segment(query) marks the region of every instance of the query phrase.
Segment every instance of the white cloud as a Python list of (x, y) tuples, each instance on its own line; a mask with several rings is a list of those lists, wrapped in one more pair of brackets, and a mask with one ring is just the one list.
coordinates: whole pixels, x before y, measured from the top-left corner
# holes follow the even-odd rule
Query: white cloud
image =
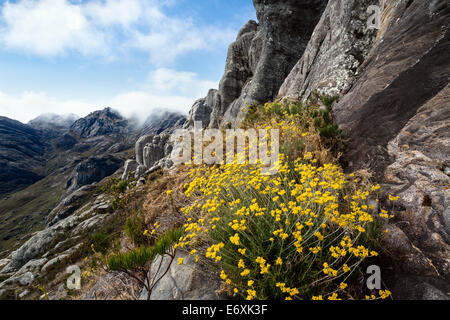
[(82, 101), (68, 100), (63, 101), (53, 98), (42, 92), (25, 92), (18, 96), (9, 95), (0, 91), (0, 115), (8, 117), (25, 123), (34, 118), (42, 114), (49, 113), (64, 114), (73, 113), (79, 115), (84, 115), (92, 111), (92, 105)]
[(217, 86), (217, 82), (199, 79), (195, 73), (185, 72), (179, 72), (169, 69), (158, 69), (149, 74), (147, 83), (139, 90), (121, 93), (109, 99), (90, 102), (79, 100), (67, 100), (57, 99), (43, 92), (25, 92), (18, 96), (9, 95), (0, 91), (0, 115), (15, 119), (25, 123), (39, 115), (47, 113), (66, 114), (73, 113), (83, 117), (90, 112), (109, 106), (117, 110), (126, 117), (136, 117), (143, 121), (153, 110), (163, 108), (187, 113), (194, 102), (200, 97), (206, 96), (208, 90)]
[(194, 97), (200, 97), (205, 96), (209, 89), (217, 87), (217, 82), (199, 79), (196, 73), (190, 72), (180, 72), (172, 69), (160, 68), (150, 73), (148, 79), (146, 87), (150, 90), (166, 94), (176, 93), (183, 96)]
[(17, 2), (6, 2), (0, 9), (0, 43), (9, 49), (22, 51), (41, 56), (55, 56), (75, 51), (87, 56), (103, 56), (111, 59), (119, 52), (129, 52), (129, 50), (147, 51), (153, 63), (160, 65), (170, 64), (177, 57), (182, 54), (198, 50), (209, 50), (220, 44), (228, 44), (235, 36), (236, 30), (196, 25), (188, 18), (182, 18), (170, 17), (164, 13), (164, 7), (172, 1), (156, 0), (93, 0), (89, 2), (71, 2), (67, 0), (21, 0)]
[(49, 56), (61, 54), (66, 50), (76, 50), (83, 54), (89, 54), (95, 52), (101, 54), (105, 54), (106, 42), (105, 35), (95, 29), (93, 25), (89, 22), (79, 6), (74, 5), (70, 5), (64, 0), (48, 0), (36, 1), (26, 0), (15, 4), (7, 2), (4, 6), (2, 12), (2, 18), (3, 26), (1, 30), (2, 35), (1, 40), (6, 47), (21, 50), (43, 56)]

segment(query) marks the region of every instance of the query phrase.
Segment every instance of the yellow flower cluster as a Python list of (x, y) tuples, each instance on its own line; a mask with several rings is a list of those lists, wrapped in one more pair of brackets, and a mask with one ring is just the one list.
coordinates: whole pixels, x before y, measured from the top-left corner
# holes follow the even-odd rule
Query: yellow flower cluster
[(260, 257), (258, 257), (255, 261), (259, 264), (261, 271), (260, 269), (260, 274), (264, 274), (268, 272), (268, 271), (271, 266), (271, 265), (267, 263), (267, 262), (264, 258)]
[[(251, 165), (247, 162), (216, 165), (217, 166), (198, 165), (189, 172), (190, 182), (185, 184), (185, 193), (191, 202), (181, 210), (189, 220), (185, 225), (185, 233), (178, 245), (182, 247), (191, 245), (194, 239), (210, 242), (210, 246), (206, 249), (205, 257), (219, 263), (223, 269), (222, 280), (233, 285), (235, 293), (239, 293), (248, 299), (263, 298), (274, 298), (266, 296), (267, 292), (277, 292), (275, 298), (322, 299), (339, 299), (336, 291), (344, 291), (348, 285), (344, 282), (358, 267), (363, 260), (377, 254), (367, 241), (372, 235), (360, 236), (375, 230), (372, 201), (378, 197), (379, 185), (356, 188), (353, 179), (349, 180), (338, 165), (330, 163), (320, 164), (313, 153), (307, 151), (300, 157), (293, 158), (281, 152), (277, 163), (278, 173), (272, 176), (263, 174), (261, 163)], [(306, 137), (309, 133), (294, 124), (293, 115), (283, 110), (284, 121), (270, 121), (263, 128), (280, 128), (284, 137)], [(384, 218), (391, 217), (383, 210), (380, 215)], [(332, 291), (324, 292), (317, 289), (322, 287)], [(263, 287), (272, 282), (272, 289)], [(272, 103), (263, 108), (274, 108)], [(272, 290), (275, 283), (279, 289)], [(292, 272), (299, 272), (293, 277)]]
[(277, 283), (276, 286), (278, 288), (284, 293), (288, 293), (290, 297), (297, 295), (300, 293), (298, 289), (296, 288), (292, 288), (286, 287), (286, 284), (284, 283)]
[(221, 260), (222, 258), (222, 256), (218, 256), (219, 251), (224, 247), (224, 243), (221, 243), (213, 245), (207, 249), (206, 256), (208, 258), (215, 260), (216, 262)]

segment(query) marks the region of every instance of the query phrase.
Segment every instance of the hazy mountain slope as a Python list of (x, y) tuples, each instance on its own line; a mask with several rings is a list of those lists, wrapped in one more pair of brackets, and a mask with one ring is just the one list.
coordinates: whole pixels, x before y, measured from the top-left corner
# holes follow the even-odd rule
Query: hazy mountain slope
[(31, 127), (14, 120), (4, 117), (0, 117), (0, 195), (2, 197), (11, 192), (25, 187), (39, 180), (43, 177), (41, 167), (43, 157), (48, 146), (43, 140), (40, 132)]

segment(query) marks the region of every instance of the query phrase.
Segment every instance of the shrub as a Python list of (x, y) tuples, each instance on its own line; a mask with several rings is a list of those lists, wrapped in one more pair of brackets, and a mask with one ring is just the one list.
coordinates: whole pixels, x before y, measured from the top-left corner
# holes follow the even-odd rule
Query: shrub
[(325, 106), (330, 110), (332, 105), (335, 101), (339, 99), (339, 97), (337, 96), (330, 96), (322, 95), (321, 97), (320, 95), (320, 100), (321, 100), (324, 106)]
[[(371, 201), (378, 201), (378, 186), (360, 185), (345, 176), (337, 161), (320, 141), (318, 128), (310, 125), (316, 120), (332, 125), (327, 113), (299, 104), (277, 104), (268, 104), (256, 110), (259, 116), (244, 124), (261, 124), (261, 119), (269, 119), (268, 123), (262, 122), (264, 128), (281, 128), (280, 141), (286, 154), (280, 154), (278, 174), (271, 176), (261, 174), (261, 167), (257, 165), (241, 164), (229, 164), (218, 166), (200, 166), (193, 168), (190, 174), (191, 182), (185, 185), (185, 194), (192, 199), (192, 203), (181, 210), (189, 218), (184, 226), (186, 234), (177, 245), (201, 248), (197, 245), (206, 242), (210, 246), (203, 252), (205, 257), (217, 263), (221, 278), (234, 293), (246, 299), (326, 299), (354, 298), (349, 287), (367, 259), (376, 256), (381, 233), (379, 220), (374, 218), (376, 208)], [(389, 217), (383, 210), (379, 219)], [(384, 291), (379, 295), (384, 298), (388, 295), (388, 291)], [(302, 146), (301, 150), (291, 147), (297, 144)], [(195, 248), (190, 254), (197, 253)]]
[[(243, 296), (248, 298), (271, 299), (291, 298), (310, 299), (321, 297), (332, 298), (344, 295), (347, 282), (367, 257), (376, 256), (376, 252), (366, 246), (375, 244), (380, 233), (370, 213), (370, 208), (367, 202), (371, 192), (367, 190), (358, 190), (353, 194), (343, 194), (344, 185), (348, 184), (341, 170), (335, 165), (316, 166), (308, 153), (305, 159), (296, 160), (292, 169), (288, 162), (282, 161), (280, 175), (269, 177), (260, 175), (258, 169), (235, 165), (225, 169), (209, 168), (196, 169), (193, 180), (186, 192), (191, 196), (195, 194), (203, 200), (201, 208), (204, 214), (197, 221), (189, 223), (185, 226), (186, 235), (183, 239), (184, 245), (188, 245), (193, 237), (204, 236), (212, 243), (205, 256), (218, 262), (222, 270), (222, 278)], [(183, 211), (189, 215), (195, 207), (189, 206)]]
[(112, 240), (112, 236), (111, 235), (107, 233), (98, 232), (90, 236), (90, 241), (92, 244), (92, 249), (96, 251), (102, 253), (106, 253), (109, 248), (110, 248)]
[[(152, 291), (155, 285), (163, 278), (170, 268), (176, 254), (176, 249), (173, 245), (183, 236), (183, 230), (180, 228), (176, 228), (168, 231), (156, 241), (155, 246), (142, 246), (129, 251), (125, 253), (119, 253), (111, 255), (107, 260), (106, 264), (109, 270), (123, 272), (127, 274), (138, 281), (148, 292), (147, 299), (150, 299)], [(161, 259), (165, 256), (170, 258), (168, 265), (159, 273), (159, 268), (154, 277), (150, 279), (148, 269), (158, 253), (161, 257)]]
[(127, 189), (129, 183), (130, 182), (126, 180), (122, 180), (118, 178), (110, 178), (107, 182), (102, 188), (102, 192), (107, 192), (116, 196), (125, 192)]
[(121, 208), (122, 204), (122, 202), (120, 198), (116, 197), (112, 200), (112, 201), (111, 205), (113, 210), (117, 210), (117, 209)]
[(122, 180), (111, 186), (111, 191), (114, 193), (124, 193), (126, 190), (128, 186), (128, 181), (126, 180)]
[(134, 245), (138, 246), (146, 244), (148, 239), (144, 234), (144, 232), (146, 229), (145, 218), (141, 212), (137, 211), (132, 214), (131, 216), (127, 218), (124, 229), (125, 233), (133, 243)]

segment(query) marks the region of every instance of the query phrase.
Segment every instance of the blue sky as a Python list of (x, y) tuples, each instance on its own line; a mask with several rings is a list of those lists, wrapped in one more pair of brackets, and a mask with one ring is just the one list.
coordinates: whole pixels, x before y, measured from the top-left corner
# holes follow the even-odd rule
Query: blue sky
[(164, 107), (187, 112), (195, 100), (204, 96), (209, 88), (216, 88), (223, 73), (228, 45), (234, 40), (240, 27), (250, 19), (256, 19), (252, 0), (14, 0), (0, 0), (0, 115), (26, 122), (43, 113), (74, 113), (82, 117), (92, 111), (108, 106), (117, 109), (127, 116), (137, 115), (143, 118), (155, 108)]

